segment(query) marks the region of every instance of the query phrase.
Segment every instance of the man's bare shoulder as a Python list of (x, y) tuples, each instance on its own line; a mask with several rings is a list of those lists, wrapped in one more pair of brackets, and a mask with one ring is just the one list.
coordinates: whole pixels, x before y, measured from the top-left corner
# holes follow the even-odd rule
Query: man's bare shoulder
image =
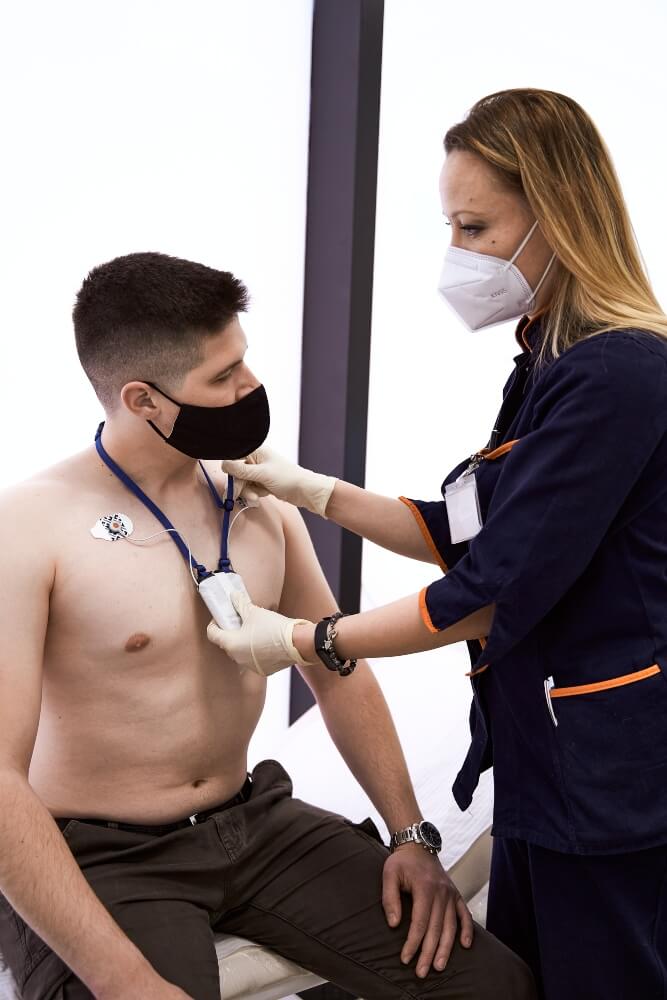
[(57, 510), (57, 505), (67, 502), (74, 494), (79, 494), (90, 474), (91, 466), (91, 453), (89, 448), (35, 473), (25, 479), (9, 485), (0, 490), (0, 519), (6, 519), (9, 515), (15, 523), (16, 518), (22, 521), (43, 515), (50, 510)]
[(278, 521), (284, 537), (287, 550), (295, 550), (305, 558), (309, 559), (312, 565), (319, 567), (319, 563), (305, 522), (301, 511), (292, 504), (270, 495), (261, 501), (266, 504), (271, 516)]
[(283, 500), (277, 498), (270, 494), (262, 500), (271, 511), (273, 516), (279, 519), (281, 524), (289, 530), (289, 526), (294, 526), (305, 525), (303, 517), (298, 507)]

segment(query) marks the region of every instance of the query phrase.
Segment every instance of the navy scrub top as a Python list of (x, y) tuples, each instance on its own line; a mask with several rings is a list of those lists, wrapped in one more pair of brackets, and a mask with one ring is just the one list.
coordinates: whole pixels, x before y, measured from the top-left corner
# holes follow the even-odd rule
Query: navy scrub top
[[(422, 615), (431, 631), (440, 631), (486, 605), (495, 604), (495, 614), (488, 639), (468, 643), (472, 661), (471, 746), (452, 790), (461, 810), (469, 806), (481, 772), (494, 764), (495, 794), (493, 835), (518, 838), (567, 853), (598, 854), (632, 851), (667, 842), (667, 340), (643, 330), (617, 331), (591, 336), (538, 366), (535, 360), (541, 334), (539, 319), (528, 324), (525, 317), (516, 333), (525, 347), (504, 390), (498, 447), (486, 455), (476, 473), (484, 527), (471, 542), (452, 544), (444, 502), (405, 501), (411, 508), (446, 574), (421, 592)], [(448, 474), (442, 489), (467, 467), (468, 458)]]

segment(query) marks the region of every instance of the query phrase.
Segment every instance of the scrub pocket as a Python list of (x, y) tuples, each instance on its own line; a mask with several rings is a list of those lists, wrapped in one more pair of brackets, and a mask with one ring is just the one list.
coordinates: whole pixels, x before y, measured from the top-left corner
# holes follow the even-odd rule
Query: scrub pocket
[(659, 665), (655, 664), (642, 670), (613, 677), (601, 682), (564, 687), (555, 684), (549, 693), (551, 708), (558, 723), (554, 731), (559, 754), (564, 785), (577, 840), (594, 850), (597, 843), (609, 850), (625, 848), (628, 844), (656, 840), (656, 829), (667, 830), (667, 804), (664, 789), (667, 778), (667, 677)]

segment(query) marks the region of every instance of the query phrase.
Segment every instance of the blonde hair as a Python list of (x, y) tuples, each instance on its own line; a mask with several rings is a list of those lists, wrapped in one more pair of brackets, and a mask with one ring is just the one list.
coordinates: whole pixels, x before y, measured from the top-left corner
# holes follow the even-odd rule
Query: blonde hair
[(549, 351), (555, 356), (585, 336), (621, 329), (644, 329), (667, 338), (667, 318), (655, 297), (644, 267), (619, 183), (608, 151), (592, 120), (574, 100), (558, 93), (535, 89), (512, 89), (489, 95), (476, 103), (463, 121), (449, 129), (443, 142), (447, 153), (460, 148), (477, 154), (498, 171), (506, 184), (524, 195), (558, 262), (551, 299), (542, 320), (544, 333), (540, 359)]

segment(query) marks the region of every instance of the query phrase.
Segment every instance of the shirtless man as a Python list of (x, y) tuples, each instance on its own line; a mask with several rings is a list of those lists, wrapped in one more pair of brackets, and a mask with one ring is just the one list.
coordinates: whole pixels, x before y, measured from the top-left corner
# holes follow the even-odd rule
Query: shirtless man
[[(370, 831), (292, 798), (289, 778), (277, 762), (262, 762), (247, 780), (247, 747), (264, 705), (265, 679), (250, 671), (243, 672), (205, 637), (209, 615), (178, 548), (145, 506), (105, 464), (92, 446), (6, 492), (0, 504), (0, 947), (26, 999), (213, 1000), (220, 995), (212, 929), (245, 934), (366, 998), (532, 998), (529, 974), (520, 961), (480, 928), (475, 928), (458, 893), (436, 858), (417, 843), (389, 854)], [(80, 360), (107, 413), (101, 440), (107, 453), (166, 514), (204, 567), (216, 568), (222, 519), (195, 456), (221, 458), (247, 453), (259, 445), (268, 428), (261, 385), (244, 362), (246, 339), (238, 319), (248, 300), (244, 286), (228, 273), (157, 254), (134, 254), (94, 269), (80, 291), (73, 316)], [(392, 831), (421, 819), (389, 711), (367, 664), (344, 682), (323, 668), (303, 669), (338, 749)], [(231, 556), (255, 603), (291, 615), (306, 613), (316, 621), (335, 606), (297, 510), (268, 497), (244, 512), (232, 531)], [(113, 512), (132, 520), (129, 536), (115, 540), (90, 534), (99, 518)], [(221, 495), (228, 486), (217, 461), (203, 463)], [(415, 555), (429, 561), (430, 553), (416, 530)]]

